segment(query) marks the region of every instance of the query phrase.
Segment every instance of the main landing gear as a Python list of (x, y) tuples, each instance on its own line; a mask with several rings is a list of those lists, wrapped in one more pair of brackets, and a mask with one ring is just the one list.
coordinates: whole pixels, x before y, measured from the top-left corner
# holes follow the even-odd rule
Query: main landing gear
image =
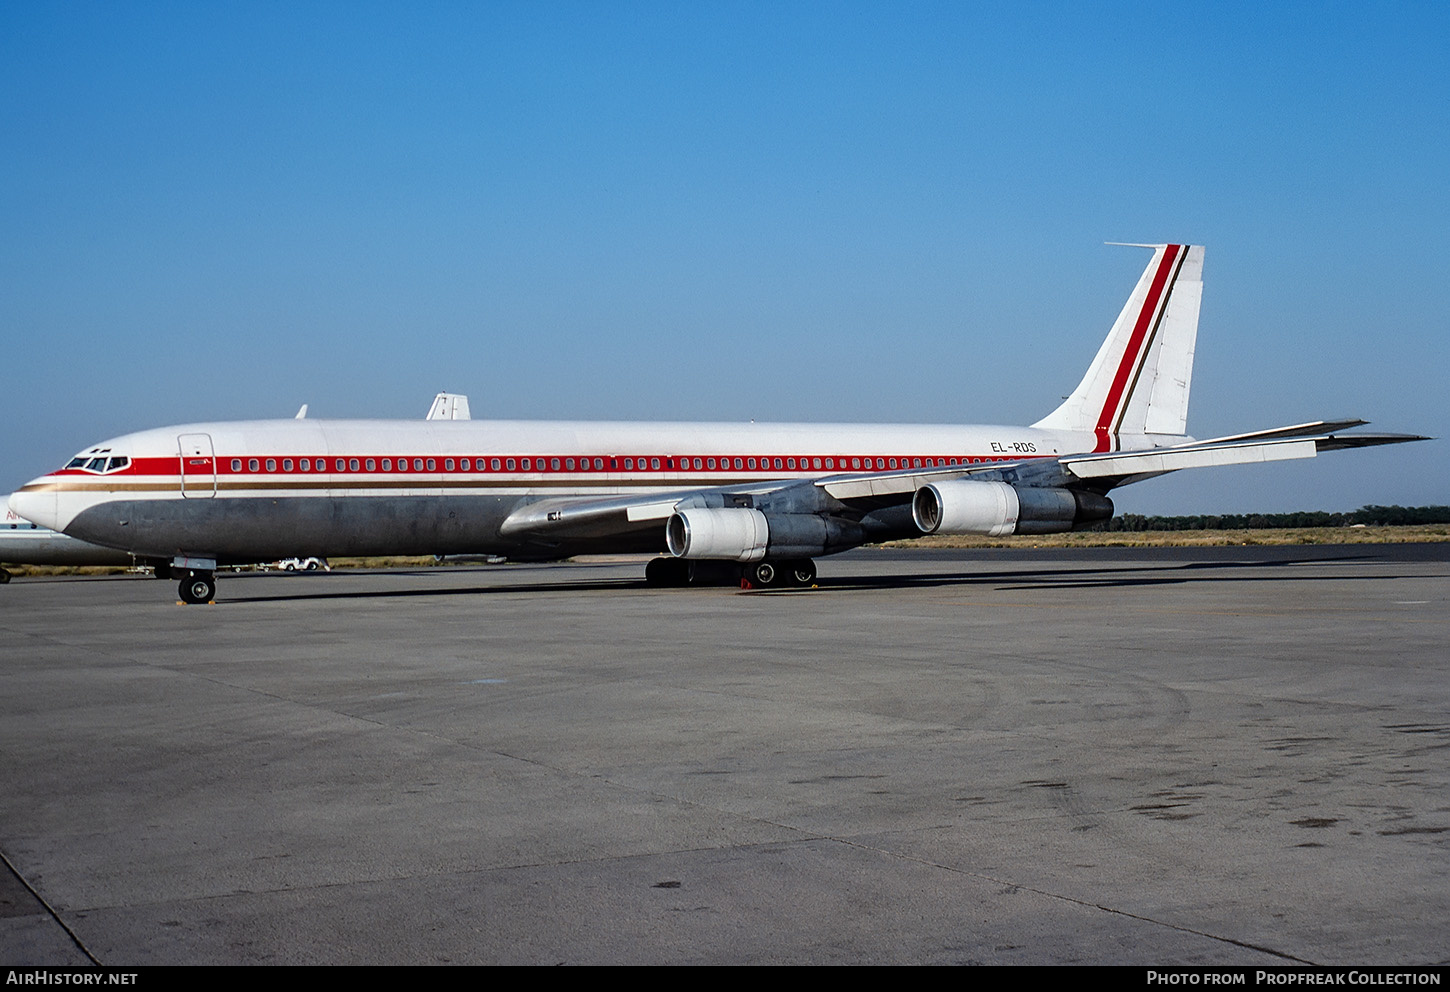
[(660, 587), (678, 587), (690, 584), (732, 584), (738, 580), (755, 588), (808, 587), (816, 580), (816, 567), (811, 559), (774, 560), (769, 559), (743, 566), (711, 560), (692, 560), (660, 557), (650, 561), (644, 571), (648, 585)]
[(803, 587), (810, 586), (816, 579), (816, 568), (812, 559), (796, 559), (780, 561), (765, 560), (746, 567), (744, 579), (756, 587), (766, 588), (792, 586)]

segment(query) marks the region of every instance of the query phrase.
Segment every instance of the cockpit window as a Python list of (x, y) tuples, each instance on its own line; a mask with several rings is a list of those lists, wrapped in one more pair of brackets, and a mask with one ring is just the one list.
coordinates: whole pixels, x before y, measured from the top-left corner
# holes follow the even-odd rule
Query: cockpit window
[(127, 468), (130, 463), (129, 457), (123, 456), (108, 457), (109, 449), (105, 449), (102, 453), (97, 455), (93, 452), (76, 456), (66, 464), (65, 469), (78, 469), (89, 472), (100, 473), (115, 472)]

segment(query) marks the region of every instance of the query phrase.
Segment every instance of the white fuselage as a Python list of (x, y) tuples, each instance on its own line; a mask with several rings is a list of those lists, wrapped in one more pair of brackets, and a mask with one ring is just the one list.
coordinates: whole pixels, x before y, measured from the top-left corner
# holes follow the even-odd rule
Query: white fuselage
[[(521, 504), (553, 497), (603, 496), (747, 486), (908, 468), (1020, 461), (1094, 449), (1094, 435), (1020, 427), (970, 426), (566, 422), (283, 420), (187, 424), (126, 435), (85, 450), (65, 468), (29, 483), (12, 497), (11, 506), (27, 519), (89, 541), (147, 556), (189, 554), (256, 559), (285, 554), (510, 553), (518, 545), (498, 532), (500, 521)], [(1133, 447), (1152, 446), (1146, 437)]]

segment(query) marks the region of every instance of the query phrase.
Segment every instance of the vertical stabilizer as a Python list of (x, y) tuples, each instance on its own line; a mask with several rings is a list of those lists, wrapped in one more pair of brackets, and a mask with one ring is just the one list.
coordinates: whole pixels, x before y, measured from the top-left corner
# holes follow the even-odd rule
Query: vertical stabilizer
[(1077, 389), (1052, 413), (1032, 426), (1041, 428), (1088, 432), (1095, 434), (1097, 451), (1116, 450), (1118, 435), (1184, 435), (1202, 288), (1203, 246), (1171, 245), (1140, 245), (1154, 249), (1154, 255)]

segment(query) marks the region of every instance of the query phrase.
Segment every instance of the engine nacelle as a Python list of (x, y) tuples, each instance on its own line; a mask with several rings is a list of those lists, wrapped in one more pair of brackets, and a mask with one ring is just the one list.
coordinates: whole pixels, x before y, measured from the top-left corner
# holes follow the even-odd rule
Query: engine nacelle
[(666, 525), (667, 548), (674, 557), (696, 559), (725, 559), (743, 562), (759, 561), (765, 557), (769, 541), (769, 527), (764, 513), (750, 508), (694, 508), (676, 511)]
[(778, 513), (767, 514), (752, 508), (689, 508), (676, 511), (666, 525), (666, 545), (674, 557), (693, 559), (719, 559), (753, 563), (768, 556), (777, 559), (807, 558), (843, 550), (863, 543), (865, 536), (860, 524), (814, 514)]
[(1110, 518), (1113, 513), (1113, 504), (1107, 497), (1063, 488), (1015, 487), (1002, 482), (967, 480), (950, 480), (926, 485), (916, 492), (912, 505), (913, 519), (924, 534), (977, 534), (996, 537), (1014, 534), (1040, 534), (1064, 532)]

